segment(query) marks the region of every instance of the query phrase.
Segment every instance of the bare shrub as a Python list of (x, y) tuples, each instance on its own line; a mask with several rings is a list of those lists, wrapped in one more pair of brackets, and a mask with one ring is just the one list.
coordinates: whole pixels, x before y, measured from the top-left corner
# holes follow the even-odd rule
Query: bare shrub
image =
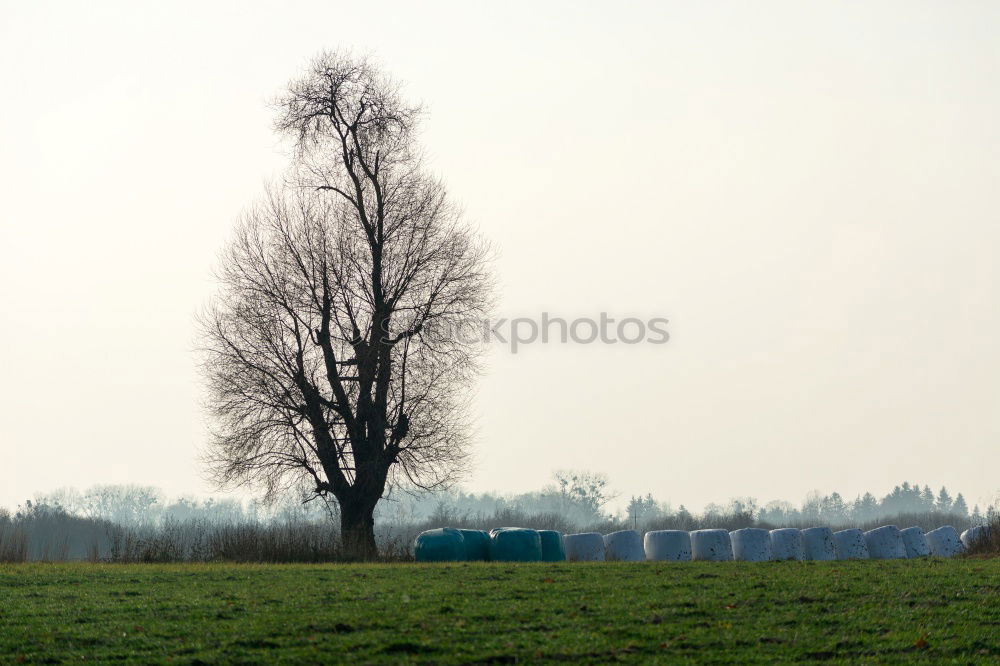
[(27, 540), (22, 526), (16, 524), (6, 510), (0, 508), (0, 562), (24, 562), (27, 558)]
[(972, 544), (966, 551), (966, 556), (977, 557), (996, 557), (1000, 556), (1000, 515), (994, 515), (991, 521), (987, 524), (989, 529), (984, 536)]

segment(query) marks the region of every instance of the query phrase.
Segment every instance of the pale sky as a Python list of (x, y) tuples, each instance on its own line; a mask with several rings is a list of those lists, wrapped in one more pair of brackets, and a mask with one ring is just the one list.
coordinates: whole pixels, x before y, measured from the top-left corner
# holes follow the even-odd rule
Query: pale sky
[(992, 502), (1000, 491), (1000, 275), (993, 261), (1000, 235), (1000, 5), (989, 2), (665, 2), (53, 3), (0, 2), (0, 503), (12, 507), (40, 491), (102, 483), (156, 484), (172, 495), (210, 493), (197, 454), (207, 439), (194, 348), (194, 314), (215, 290), (210, 271), (238, 215), (287, 164), (286, 150), (272, 132), (268, 101), (321, 49), (350, 48), (371, 53), (429, 108), (423, 139), (434, 168), (482, 231), (499, 245), (500, 316), (667, 316), (672, 339), (666, 346), (532, 345), (515, 355), (494, 347), (473, 408), (479, 434), (468, 489), (516, 492), (539, 488), (558, 467), (603, 471), (622, 495), (645, 493), (693, 508), (739, 495), (799, 502), (810, 490), (884, 493), (903, 479), (963, 491), (971, 504)]

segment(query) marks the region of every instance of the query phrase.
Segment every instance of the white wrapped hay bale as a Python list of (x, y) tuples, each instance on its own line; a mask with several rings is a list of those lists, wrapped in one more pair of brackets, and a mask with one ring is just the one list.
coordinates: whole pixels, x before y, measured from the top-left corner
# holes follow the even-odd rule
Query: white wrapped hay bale
[(623, 530), (604, 535), (603, 539), (605, 544), (605, 560), (610, 561), (645, 561), (645, 555), (642, 539), (636, 530)]
[(814, 527), (801, 530), (804, 560), (811, 560), (828, 561), (837, 559), (836, 546), (833, 533), (831, 529), (827, 527)]
[(692, 559), (698, 561), (731, 561), (733, 557), (731, 542), (729, 532), (723, 529), (704, 529), (690, 532), (692, 551)]
[(772, 560), (778, 561), (793, 560), (804, 560), (804, 553), (801, 534), (801, 530), (794, 528), (779, 528), (770, 531), (769, 535), (770, 539), (771, 553)]
[(564, 543), (567, 561), (605, 561), (605, 543), (602, 535), (595, 532), (591, 533), (572, 534), (564, 536)]
[(660, 530), (647, 532), (644, 538), (644, 547), (646, 559), (652, 561), (690, 561), (692, 557), (691, 552), (691, 542), (690, 535), (687, 531), (677, 530)]
[(923, 530), (919, 527), (914, 526), (901, 530), (900, 533), (907, 558), (916, 558), (929, 556), (930, 552), (928, 546)]
[(887, 525), (870, 530), (864, 534), (869, 553), (870, 559), (906, 559), (906, 552), (898, 526), (892, 525)]
[(958, 533), (956, 529), (950, 525), (946, 525), (926, 533), (925, 538), (931, 555), (938, 557), (952, 557), (961, 553), (964, 549)]
[(966, 549), (972, 548), (977, 542), (990, 538), (990, 527), (985, 525), (978, 525), (970, 528), (964, 531), (960, 537), (961, 542)]
[(864, 534), (860, 529), (846, 529), (834, 533), (836, 551), (838, 560), (863, 559), (869, 559), (869, 555), (865, 539)]
[(737, 561), (759, 562), (771, 560), (770, 535), (767, 530), (758, 528), (743, 528), (731, 532), (730, 535), (733, 557)]

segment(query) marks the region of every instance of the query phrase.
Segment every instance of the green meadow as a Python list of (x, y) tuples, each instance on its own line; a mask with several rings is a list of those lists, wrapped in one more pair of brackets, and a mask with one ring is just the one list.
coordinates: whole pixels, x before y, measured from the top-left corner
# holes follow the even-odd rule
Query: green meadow
[(688, 661), (735, 664), (804, 661), (883, 663), (996, 663), (1000, 658), (1000, 560), (959, 559), (903, 561), (745, 563), (527, 563), (263, 565), (208, 564), (132, 565), (74, 563), (0, 565), (0, 663), (42, 664), (71, 662), (204, 664), (347, 663), (674, 663)]

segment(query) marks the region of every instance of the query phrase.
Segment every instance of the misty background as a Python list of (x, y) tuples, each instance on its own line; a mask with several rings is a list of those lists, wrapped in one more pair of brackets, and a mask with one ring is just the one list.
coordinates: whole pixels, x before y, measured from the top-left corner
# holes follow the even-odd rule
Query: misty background
[(667, 317), (669, 345), (528, 345), (515, 354), (495, 345), (473, 405), (479, 439), (464, 493), (523, 496), (551, 484), (551, 471), (569, 466), (601, 471), (618, 494), (607, 506), (625, 519), (630, 498), (646, 495), (701, 514), (735, 496), (801, 502), (838, 491), (846, 502), (870, 492), (880, 501), (905, 477), (962, 492), (970, 510), (996, 502), (1000, 461), (1000, 283), (992, 254), (999, 241), (1000, 6), (983, 2), (890, 2), (817, 6), (794, 2), (740, 3), (382, 3), (378, 7), (333, 3), (94, 4), (0, 2), (0, 350), (0, 506), (11, 508), (60, 488), (135, 484), (201, 503), (211, 491), (197, 456), (207, 436), (194, 355), (194, 314), (215, 289), (210, 270), (239, 213), (281, 169), (288, 148), (275, 138), (268, 101), (318, 50), (342, 46), (371, 52), (429, 108), (423, 138), (435, 168), (484, 233), (499, 245), (500, 316)]
[[(336, 502), (316, 498), (309, 487), (292, 490), (270, 504), (224, 498), (167, 497), (159, 488), (131, 484), (58, 489), (26, 501), (13, 512), (0, 508), (0, 562), (76, 560), (124, 562), (227, 561), (278, 562), (339, 560), (344, 556), (337, 529), (339, 518)], [(700, 513), (659, 500), (650, 493), (630, 496), (623, 512), (610, 507), (618, 495), (603, 474), (579, 470), (555, 471), (551, 483), (528, 493), (471, 493), (455, 490), (429, 494), (394, 493), (377, 506), (375, 538), (382, 559), (409, 559), (414, 538), (424, 530), (444, 525), (483, 530), (506, 524), (567, 532), (715, 528), (725, 529), (829, 526), (835, 529), (854, 528), (869, 529), (889, 523), (930, 530), (947, 524), (961, 531), (976, 525), (995, 524), (1000, 516), (1000, 505), (969, 507), (962, 493), (942, 487), (936, 492), (927, 484), (903, 482), (882, 496), (867, 492), (852, 499), (835, 492), (825, 495), (812, 491), (799, 506), (783, 500), (763, 504), (753, 497), (734, 497), (723, 503), (709, 503)]]

